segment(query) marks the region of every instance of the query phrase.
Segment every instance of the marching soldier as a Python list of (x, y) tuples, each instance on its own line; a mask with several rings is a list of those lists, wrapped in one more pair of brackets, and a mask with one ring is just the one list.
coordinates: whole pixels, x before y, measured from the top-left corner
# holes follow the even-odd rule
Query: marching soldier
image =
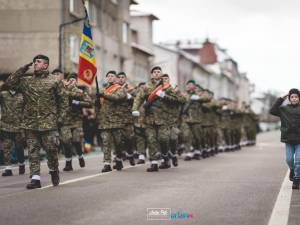
[(127, 101), (127, 95), (125, 91), (117, 82), (117, 75), (115, 71), (110, 71), (106, 74), (107, 84), (105, 88), (101, 89), (96, 104), (100, 104), (99, 111), (97, 118), (98, 124), (98, 128), (100, 132), (102, 140), (102, 147), (104, 155), (104, 167), (102, 170), (103, 173), (107, 172), (112, 171), (111, 164), (112, 160), (111, 159), (112, 149), (114, 149), (116, 154), (115, 163), (114, 169), (118, 170), (122, 170), (123, 166), (122, 159), (122, 139), (124, 124), (122, 119), (120, 103)]
[(3, 142), (3, 150), (5, 170), (2, 174), (2, 176), (13, 176), (11, 165), (11, 154), (13, 143), (15, 144), (16, 154), (17, 152), (17, 158), (19, 162), (19, 175), (25, 174), (24, 153), (24, 140), (23, 135), (20, 128), (21, 126), (24, 104), (22, 94), (18, 93), (15, 89), (12, 88), (8, 90), (2, 90), (0, 93), (1, 117), (0, 124), (0, 135)]
[[(135, 117), (134, 120), (134, 126), (135, 134), (136, 146), (138, 155), (138, 159), (137, 164), (145, 164), (146, 151), (147, 147), (147, 140), (145, 130), (146, 126), (145, 121), (145, 110), (143, 104), (139, 109), (140, 115), (139, 117)], [(136, 93), (137, 92), (139, 92), (139, 89), (144, 89), (146, 84), (146, 83), (143, 82), (138, 85)]]
[(165, 102), (166, 105), (164, 114), (166, 118), (165, 122), (170, 128), (170, 149), (168, 153), (168, 155), (162, 155), (164, 162), (160, 165), (159, 169), (169, 168), (170, 166), (168, 160), (169, 156), (171, 158), (173, 166), (177, 167), (178, 165), (177, 151), (178, 145), (178, 140), (180, 131), (179, 128), (179, 121), (181, 109), (182, 106), (186, 101), (185, 97), (183, 96), (179, 90), (177, 90), (170, 85), (169, 86), (170, 80), (169, 75), (167, 74), (163, 74), (162, 79), (166, 86), (168, 83), (168, 88), (166, 88), (166, 93), (175, 97), (177, 97), (178, 101), (169, 102)]
[(186, 149), (187, 151), (184, 160), (188, 161), (194, 158), (195, 159), (199, 160), (202, 153), (201, 151), (204, 147), (203, 132), (202, 126), (203, 120), (203, 111), (202, 104), (209, 101), (207, 97), (203, 95), (203, 91), (198, 86), (198, 90), (195, 80), (189, 80), (186, 85), (186, 89), (188, 98), (188, 101), (183, 108), (183, 118), (186, 125), (189, 129), (191, 136), (190, 141), (194, 151), (190, 149)]
[(66, 116), (62, 119), (62, 123), (59, 130), (61, 140), (63, 144), (65, 153), (66, 163), (63, 171), (73, 171), (72, 162), (72, 157), (73, 153), (72, 148), (74, 147), (76, 152), (78, 156), (79, 164), (81, 168), (85, 167), (85, 163), (83, 155), (82, 146), (83, 131), (82, 124), (82, 110), (85, 106), (85, 108), (91, 107), (91, 99), (87, 94), (77, 87), (77, 74), (73, 73), (68, 76), (66, 81), (64, 83), (63, 81), (64, 89), (62, 93), (64, 105), (63, 110), (67, 111), (62, 114)]
[[(18, 90), (22, 93), (24, 100), (24, 119), (23, 117), (24, 128), (26, 132), (26, 140), (29, 151), (29, 157), (31, 181), (26, 187), (29, 189), (41, 188), (40, 175), (40, 155), (39, 155), (41, 147), (46, 151), (48, 160), (48, 166), (50, 171), (52, 183), (56, 187), (59, 183), (58, 158), (58, 151), (56, 145), (56, 139), (55, 134), (57, 130), (57, 117), (62, 116), (61, 109), (61, 96), (60, 96), (62, 89), (60, 85), (60, 80), (54, 76), (49, 76), (49, 58), (44, 55), (37, 55), (32, 62), (17, 70), (16, 72), (9, 76), (5, 84), (8, 88), (14, 88)], [(34, 65), (34, 71), (33, 76), (23, 76), (32, 64)]]
[(134, 88), (127, 83), (127, 77), (125, 73), (121, 72), (117, 74), (118, 82), (118, 84), (124, 89), (127, 95), (127, 101), (123, 101), (120, 105), (121, 106), (120, 117), (123, 121), (124, 125), (123, 132), (123, 147), (126, 151), (127, 157), (131, 166), (135, 165), (134, 155), (133, 155), (135, 148), (135, 137), (133, 121), (133, 117), (131, 113), (131, 109), (133, 104), (134, 96)]
[(140, 89), (134, 101), (132, 112), (132, 116), (140, 116), (139, 109), (146, 100), (145, 111), (146, 115), (145, 119), (146, 127), (146, 134), (149, 151), (149, 157), (151, 164), (147, 171), (150, 172), (154, 172), (159, 170), (158, 165), (158, 161), (160, 158), (160, 151), (165, 155), (169, 150), (170, 128), (165, 125), (165, 121), (163, 116), (162, 116), (166, 106), (163, 102), (177, 102), (177, 97), (172, 96), (166, 93), (166, 89), (170, 86), (168, 85), (164, 85), (161, 78), (161, 68), (157, 66), (151, 69), (151, 81), (147, 83), (144, 89)]

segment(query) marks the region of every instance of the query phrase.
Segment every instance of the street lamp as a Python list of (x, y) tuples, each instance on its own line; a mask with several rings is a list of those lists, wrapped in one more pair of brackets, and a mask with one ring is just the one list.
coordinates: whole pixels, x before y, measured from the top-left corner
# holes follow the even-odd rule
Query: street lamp
[(59, 69), (63, 70), (64, 68), (63, 69), (64, 64), (63, 60), (64, 44), (64, 27), (68, 25), (70, 25), (76, 23), (85, 19), (85, 17), (76, 19), (75, 20), (60, 24), (59, 27)]

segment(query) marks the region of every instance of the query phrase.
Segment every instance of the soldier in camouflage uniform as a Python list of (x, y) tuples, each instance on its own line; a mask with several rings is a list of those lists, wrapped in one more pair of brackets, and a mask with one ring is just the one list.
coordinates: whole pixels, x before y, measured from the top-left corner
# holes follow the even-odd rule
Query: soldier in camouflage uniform
[(18, 93), (13, 88), (8, 90), (4, 90), (0, 92), (1, 117), (0, 124), (0, 137), (3, 143), (3, 147), (4, 165), (6, 166), (5, 170), (2, 174), (2, 176), (13, 176), (11, 165), (11, 153), (13, 144), (15, 144), (15, 147), (19, 164), (19, 173), (20, 175), (25, 173), (24, 154), (24, 139), (23, 134), (20, 128), (23, 112), (24, 103), (22, 94)]
[(158, 161), (160, 158), (160, 152), (165, 155), (169, 150), (170, 128), (165, 124), (165, 120), (163, 116), (166, 106), (165, 102), (176, 102), (178, 101), (177, 97), (167, 94), (166, 91), (169, 85), (164, 85), (161, 78), (161, 67), (154, 67), (151, 71), (151, 81), (147, 83), (144, 89), (140, 89), (134, 101), (132, 112), (132, 116), (139, 116), (140, 114), (139, 109), (146, 100), (145, 106), (146, 118), (145, 116), (146, 130), (146, 134), (149, 151), (149, 157), (151, 164), (147, 171), (150, 172), (158, 171)]
[[(146, 126), (145, 121), (145, 110), (143, 105), (139, 108), (140, 116), (138, 117), (134, 117), (134, 126), (135, 134), (136, 146), (138, 155), (138, 159), (137, 164), (145, 164), (146, 151), (147, 147), (147, 140), (145, 130)], [(139, 92), (139, 89), (144, 89), (146, 84), (147, 83), (141, 82), (136, 89), (136, 93)]]
[(216, 153), (217, 145), (217, 119), (216, 110), (218, 109), (218, 105), (217, 100), (213, 99), (214, 93), (207, 89), (205, 91), (210, 101), (208, 103), (204, 103), (202, 107), (204, 112), (203, 117), (203, 121), (202, 125), (203, 129), (203, 136), (205, 140), (205, 148), (202, 155), (203, 157), (207, 157), (215, 154)]
[(107, 85), (99, 91), (99, 95), (97, 100), (100, 104), (100, 108), (97, 115), (97, 119), (102, 140), (102, 148), (104, 155), (104, 168), (102, 169), (102, 173), (112, 171), (111, 164), (112, 160), (111, 159), (112, 149), (114, 149), (116, 155), (114, 168), (118, 170), (122, 170), (123, 166), (122, 159), (122, 138), (124, 126), (123, 120), (120, 112), (123, 108), (119, 104), (127, 100), (127, 94), (123, 88), (117, 83), (117, 75), (115, 71), (109, 71), (106, 75)]
[(231, 111), (229, 107), (229, 101), (225, 98), (221, 98), (220, 100), (220, 104), (221, 108), (218, 111), (220, 115), (220, 128), (222, 132), (224, 140), (224, 145), (222, 149), (225, 151), (231, 150), (232, 147), (231, 132), (230, 128), (231, 124), (231, 120), (230, 115), (231, 117)]
[[(49, 58), (43, 55), (39, 55), (33, 58), (33, 63), (30, 63), (19, 69), (7, 78), (5, 85), (10, 88), (14, 88), (18, 90), (22, 93), (24, 100), (24, 116), (22, 126), (26, 132), (26, 140), (29, 151), (29, 157), (31, 181), (26, 187), (29, 189), (39, 188), (41, 187), (40, 176), (40, 152), (41, 146), (46, 151), (48, 160), (48, 166), (50, 171), (52, 183), (56, 187), (59, 183), (58, 158), (58, 153), (56, 145), (57, 120), (57, 116), (61, 116), (61, 95), (62, 88), (60, 85), (60, 80), (54, 76), (49, 76), (48, 65), (49, 67)], [(34, 71), (33, 76), (23, 76), (32, 64), (34, 64)]]
[(241, 126), (243, 121), (242, 120), (242, 112), (238, 109), (237, 104), (237, 103), (232, 101), (230, 105), (231, 105), (230, 107), (232, 112), (231, 114), (231, 118), (232, 124), (231, 122), (232, 132), (232, 139), (233, 147), (232, 145), (233, 150), (240, 150), (241, 148), (240, 144), (241, 140)]
[[(168, 160), (168, 158), (171, 158), (173, 166), (177, 167), (178, 165), (178, 159), (177, 155), (178, 141), (180, 131), (179, 128), (179, 121), (180, 117), (181, 109), (186, 100), (185, 96), (178, 90), (174, 88), (170, 85), (167, 89), (166, 87), (166, 93), (173, 96), (177, 97), (178, 101), (176, 102), (168, 102), (164, 103), (166, 104), (165, 110), (166, 110), (163, 115), (164, 116), (166, 117), (165, 124), (170, 127), (170, 146), (169, 157), (166, 155), (162, 155), (162, 157), (164, 161), (160, 166), (161, 169), (170, 167)], [(171, 83), (170, 82), (170, 79), (168, 74), (164, 74), (162, 77), (163, 81), (167, 84)]]
[(189, 141), (193, 147), (193, 151), (187, 148), (184, 160), (188, 161), (194, 158), (195, 159), (199, 160), (202, 153), (202, 150), (204, 146), (203, 131), (202, 125), (203, 121), (203, 109), (202, 104), (209, 101), (207, 97), (203, 93), (202, 87), (197, 87), (195, 80), (189, 80), (186, 85), (186, 88), (188, 101), (183, 108), (183, 120), (190, 132), (190, 137)]
[(124, 124), (123, 133), (123, 149), (125, 149), (127, 157), (131, 166), (135, 165), (134, 155), (133, 154), (135, 150), (135, 137), (133, 121), (133, 117), (131, 113), (131, 110), (133, 103), (135, 93), (135, 89), (130, 85), (125, 81), (127, 81), (127, 77), (125, 73), (120, 71), (117, 75), (118, 79), (118, 84), (124, 89), (127, 94), (127, 101), (123, 101), (120, 105), (122, 109), (119, 112)]
[(72, 157), (73, 153), (72, 148), (74, 147), (78, 156), (79, 164), (81, 168), (85, 167), (85, 163), (83, 155), (82, 146), (83, 131), (82, 128), (82, 107), (90, 107), (92, 106), (90, 97), (87, 94), (77, 87), (77, 74), (71, 73), (63, 83), (64, 88), (62, 93), (64, 106), (63, 105), (63, 109), (67, 112), (63, 113), (66, 117), (61, 119), (63, 123), (59, 130), (60, 135), (60, 139), (64, 147), (66, 162), (65, 168), (62, 170), (67, 171), (73, 171), (72, 162)]

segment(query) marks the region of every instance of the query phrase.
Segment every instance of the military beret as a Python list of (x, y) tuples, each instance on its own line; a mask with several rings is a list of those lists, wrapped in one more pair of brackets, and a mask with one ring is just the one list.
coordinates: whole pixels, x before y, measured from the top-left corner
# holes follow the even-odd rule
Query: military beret
[(52, 74), (57, 73), (63, 73), (63, 71), (61, 69), (57, 68), (53, 70), (52, 73)]
[(42, 59), (48, 62), (49, 64), (49, 57), (48, 57), (45, 55), (39, 54), (41, 55), (38, 55), (33, 58), (33, 62), (35, 62), (36, 59)]
[(108, 75), (108, 74), (112, 74), (117, 75), (116, 71), (112, 70), (110, 72), (109, 70), (106, 74), (106, 78)]
[(164, 74), (160, 77), (168, 77), (169, 79), (169, 75), (168, 74)]
[(151, 72), (152, 74), (154, 70), (158, 70), (162, 71), (161, 67), (157, 66), (153, 67), (151, 70)]
[(119, 72), (117, 75), (117, 77), (122, 76), (122, 75), (126, 77), (127, 77), (126, 73), (124, 72)]
[(72, 78), (76, 79), (77, 81), (78, 77), (77, 73), (72, 73), (67, 76), (67, 80), (70, 80)]
[(185, 83), (187, 84), (192, 83), (196, 85), (196, 84), (195, 80), (189, 80)]

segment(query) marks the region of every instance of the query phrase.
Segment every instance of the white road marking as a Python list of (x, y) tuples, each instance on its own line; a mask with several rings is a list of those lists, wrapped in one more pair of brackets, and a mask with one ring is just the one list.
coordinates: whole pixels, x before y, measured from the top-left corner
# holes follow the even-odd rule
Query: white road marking
[(288, 171), (281, 186), (281, 188), (274, 206), (271, 216), (269, 220), (268, 225), (287, 225), (288, 223), (289, 213), (291, 200), (292, 192), (292, 184), (290, 180), (289, 179), (289, 169)]
[[(120, 172), (118, 171), (112, 170), (114, 171), (103, 173), (99, 173), (91, 175), (81, 177), (65, 181), (60, 183), (58, 187), (61, 186), (68, 184), (77, 182), (86, 180), (101, 176), (107, 175), (113, 172)], [(143, 165), (147, 165), (145, 164), (136, 164), (138, 165), (125, 167), (121, 170), (125, 170), (127, 169), (139, 167)], [(55, 188), (52, 184), (50, 185), (45, 186), (41, 188), (40, 189), (40, 190), (47, 189), (52, 187)]]

